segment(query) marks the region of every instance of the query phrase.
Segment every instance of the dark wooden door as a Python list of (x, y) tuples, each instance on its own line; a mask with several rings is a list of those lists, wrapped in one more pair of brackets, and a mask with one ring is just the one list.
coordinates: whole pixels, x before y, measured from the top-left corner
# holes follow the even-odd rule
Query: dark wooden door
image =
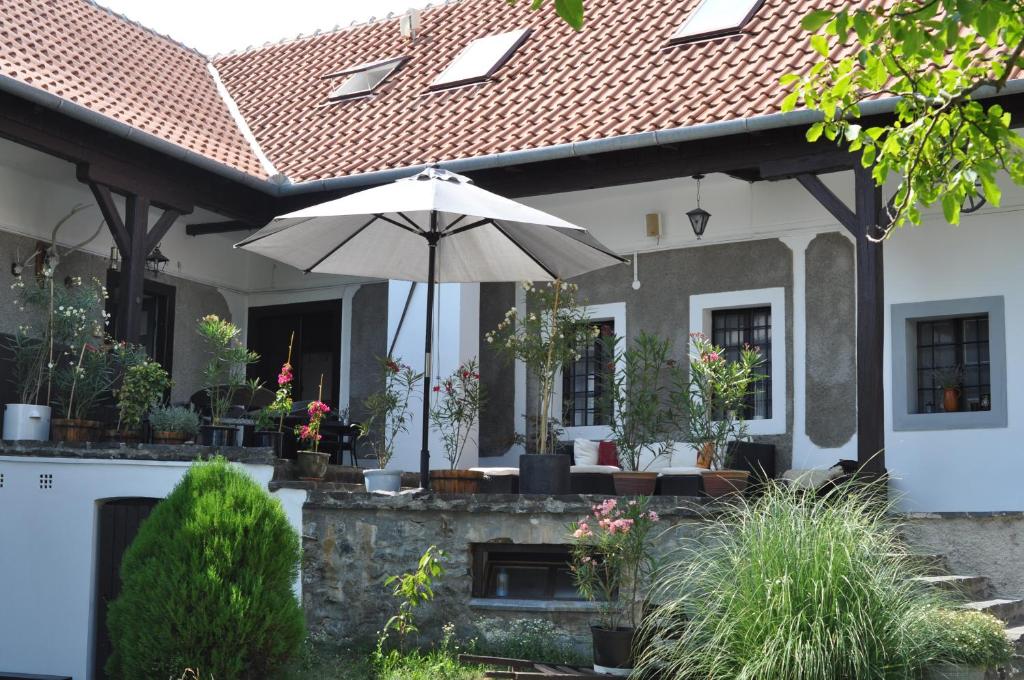
[(94, 665), (93, 678), (107, 678), (104, 667), (111, 653), (111, 644), (106, 622), (108, 604), (119, 595), (121, 587), (120, 568), (125, 551), (134, 539), (143, 521), (148, 517), (158, 500), (150, 498), (130, 498), (105, 502), (99, 507), (98, 525), (96, 587), (94, 631)]

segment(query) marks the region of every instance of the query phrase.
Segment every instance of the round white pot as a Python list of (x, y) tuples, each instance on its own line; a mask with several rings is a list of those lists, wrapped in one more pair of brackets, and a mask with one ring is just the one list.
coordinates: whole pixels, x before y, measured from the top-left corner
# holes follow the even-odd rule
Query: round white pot
[(27, 440), (44, 441), (49, 440), (51, 413), (51, 407), (28, 404), (6, 404), (4, 410), (2, 439), (12, 441), (22, 441)]
[(924, 675), (925, 680), (986, 680), (986, 669), (979, 667), (946, 663), (939, 663), (926, 666)]
[(402, 471), (390, 469), (368, 469), (363, 471), (364, 479), (364, 484), (367, 492), (399, 492), (401, 488), (401, 481)]

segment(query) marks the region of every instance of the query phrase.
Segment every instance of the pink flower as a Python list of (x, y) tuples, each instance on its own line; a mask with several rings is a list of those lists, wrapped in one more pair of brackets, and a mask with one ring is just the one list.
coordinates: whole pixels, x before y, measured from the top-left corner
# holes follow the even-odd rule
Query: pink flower
[(592, 532), (586, 522), (580, 522), (577, 529), (573, 533), (573, 537), (578, 539), (580, 538), (592, 536)]
[(308, 406), (308, 412), (311, 417), (330, 413), (330, 408), (324, 403), (320, 401), (312, 401)]
[(612, 521), (609, 529), (609, 533), (613, 534), (617, 531), (621, 533), (628, 533), (634, 522), (632, 519), (619, 519)]
[(648, 519), (652, 522), (658, 522), (659, 520), (659, 515), (654, 511), (650, 511), (646, 514), (648, 515)]
[(598, 505), (594, 507), (594, 513), (596, 517), (606, 517), (617, 507), (617, 501), (613, 498), (609, 498)]
[(291, 364), (286, 362), (286, 363), (282, 365), (281, 371), (277, 380), (280, 387), (291, 383), (293, 379), (292, 367)]

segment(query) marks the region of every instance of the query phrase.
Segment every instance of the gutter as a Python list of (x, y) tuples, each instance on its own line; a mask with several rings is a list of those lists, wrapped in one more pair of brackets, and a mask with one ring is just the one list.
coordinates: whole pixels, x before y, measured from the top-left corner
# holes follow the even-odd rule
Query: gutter
[[(385, 183), (409, 176), (425, 168), (430, 164), (421, 164), (340, 177), (291, 183), (259, 178), (170, 142), (13, 78), (0, 74), (0, 90), (56, 111), (97, 128), (268, 194), (281, 197), (337, 190), (353, 190)], [(557, 160), (609, 152), (671, 144), (812, 124), (822, 118), (816, 111), (799, 110), (751, 117), (549, 146), (452, 160), (439, 163), (443, 168), (457, 172), (469, 172), (551, 160)], [(861, 105), (861, 115), (868, 116), (893, 112), (899, 97), (867, 101)], [(1014, 79), (1005, 86), (1000, 95), (1024, 94), (1024, 79)], [(982, 88), (975, 99), (995, 96), (994, 88)]]

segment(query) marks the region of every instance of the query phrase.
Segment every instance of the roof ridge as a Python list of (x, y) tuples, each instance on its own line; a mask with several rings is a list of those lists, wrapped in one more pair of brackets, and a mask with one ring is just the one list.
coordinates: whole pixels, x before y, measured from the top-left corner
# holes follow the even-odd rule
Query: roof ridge
[[(389, 12), (381, 17), (371, 16), (364, 21), (354, 20), (346, 25), (337, 24), (333, 27), (328, 29), (318, 29), (310, 33), (300, 33), (296, 36), (282, 38), (278, 40), (269, 40), (260, 45), (250, 45), (246, 47), (215, 54), (209, 57), (210, 61), (235, 56), (252, 54), (265, 49), (269, 49), (318, 37), (335, 34), (400, 18), (405, 12), (399, 13)], [(435, 2), (429, 2), (422, 6), (414, 8), (424, 12), (459, 3), (462, 0), (439, 0)]]
[(210, 57), (199, 50), (173, 37), (168, 34), (162, 33), (128, 16), (102, 4), (100, 0), (82, 0), (87, 4), (91, 5), (124, 22), (134, 26), (156, 37), (164, 40), (176, 46), (191, 52), (209, 62)]

